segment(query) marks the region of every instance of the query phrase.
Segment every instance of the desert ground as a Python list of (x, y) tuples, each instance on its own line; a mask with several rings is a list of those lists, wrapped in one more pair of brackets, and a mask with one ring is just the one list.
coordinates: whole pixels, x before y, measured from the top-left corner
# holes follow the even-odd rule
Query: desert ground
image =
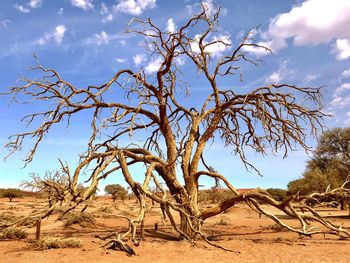
[[(220, 215), (206, 221), (203, 228), (211, 240), (218, 244), (236, 252), (229, 252), (213, 247), (202, 241), (198, 241), (195, 246), (185, 241), (178, 241), (168, 222), (162, 222), (160, 209), (155, 206), (149, 210), (145, 224), (146, 239), (137, 247), (133, 247), (137, 255), (129, 257), (123, 252), (101, 248), (103, 241), (96, 237), (106, 235), (114, 231), (121, 231), (127, 227), (127, 222), (116, 215), (121, 214), (131, 215), (137, 212), (137, 206), (132, 200), (114, 202), (105, 196), (94, 201), (86, 211), (96, 217), (95, 223), (82, 227), (78, 225), (64, 226), (63, 221), (57, 221), (57, 215), (53, 215), (42, 221), (41, 230), (41, 238), (50, 237), (69, 237), (81, 240), (83, 244), (81, 248), (39, 249), (35, 242), (35, 227), (28, 230), (28, 237), (20, 240), (0, 240), (0, 262), (126, 262), (269, 262), (350, 262), (350, 240), (342, 240), (337, 237), (328, 235), (324, 236), (301, 237), (297, 234), (283, 230), (266, 217), (261, 217), (244, 205), (239, 205)], [(28, 215), (32, 212), (47, 206), (46, 200), (30, 198), (16, 199), (11, 202), (3, 198), (0, 201), (0, 214), (5, 213), (15, 217)], [(347, 212), (332, 208), (322, 208), (321, 213), (329, 219), (350, 228), (350, 219)], [(293, 225), (297, 221), (279, 215), (289, 224)], [(154, 230), (155, 222), (159, 224), (158, 231)]]

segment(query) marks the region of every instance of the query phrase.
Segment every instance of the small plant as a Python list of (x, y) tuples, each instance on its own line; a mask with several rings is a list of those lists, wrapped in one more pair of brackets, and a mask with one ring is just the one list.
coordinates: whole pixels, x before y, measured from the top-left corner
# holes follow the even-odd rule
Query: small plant
[(114, 212), (113, 211), (112, 207), (108, 206), (102, 206), (104, 207), (100, 207), (97, 211), (97, 212), (102, 213), (110, 214)]
[(78, 212), (74, 211), (72, 212), (68, 212), (63, 218), (65, 227), (72, 226), (70, 225), (76, 224), (80, 225), (82, 227), (87, 227), (95, 224), (95, 219), (92, 215), (92, 214), (84, 212)]
[(10, 227), (5, 229), (0, 232), (0, 240), (5, 239), (23, 239), (27, 237), (28, 235), (28, 233), (24, 230), (20, 228), (18, 228)]
[(221, 218), (219, 222), (218, 220), (215, 224), (216, 225), (220, 225), (227, 226), (229, 224), (227, 220), (222, 218), (222, 220)]
[(9, 223), (15, 221), (17, 218), (14, 214), (13, 212), (4, 212), (0, 214), (0, 224), (6, 223), (4, 224)]
[(82, 241), (72, 238), (49, 237), (45, 237), (37, 243), (40, 249), (46, 250), (47, 249), (69, 248), (78, 248), (82, 247), (83, 244)]

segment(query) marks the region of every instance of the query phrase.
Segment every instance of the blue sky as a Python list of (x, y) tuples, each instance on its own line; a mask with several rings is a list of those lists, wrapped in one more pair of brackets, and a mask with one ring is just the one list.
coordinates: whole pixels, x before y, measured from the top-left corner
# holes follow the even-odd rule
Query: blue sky
[[(66, 0), (62, 1), (36, 0), (0, 0), (0, 92), (5, 92), (22, 75), (33, 75), (26, 70), (28, 66), (36, 64), (32, 54), (36, 54), (43, 65), (54, 68), (61, 73), (64, 78), (77, 86), (81, 87), (91, 84), (101, 84), (109, 80), (117, 70), (124, 68), (138, 69), (143, 68), (151, 75), (157, 63), (157, 58), (150, 55), (142, 48), (140, 36), (124, 33), (128, 23), (133, 17), (146, 18), (150, 17), (159, 27), (170, 31), (182, 24), (198, 9), (198, 1), (190, 0), (169, 1), (161, 0), (119, 0), (115, 1), (85, 0)], [(302, 1), (254, 0), (250, 1), (232, 0), (213, 1), (208, 0), (204, 1), (212, 11), (221, 5), (220, 34), (216, 37), (223, 37), (234, 45), (251, 29), (260, 26), (255, 36), (258, 42), (270, 47), (274, 51), (272, 55), (257, 49), (250, 49), (246, 52), (253, 57), (265, 60), (258, 67), (243, 65), (244, 82), (240, 82), (236, 79), (226, 80), (222, 85), (231, 85), (238, 89), (250, 89), (268, 83), (287, 82), (303, 86), (323, 86), (325, 111), (334, 115), (324, 121), (327, 127), (346, 126), (350, 125), (350, 0), (314, 0)], [(0, 164), (0, 187), (15, 187), (32, 172), (43, 174), (47, 170), (57, 168), (57, 157), (66, 160), (73, 166), (77, 162), (78, 154), (84, 151), (89, 135), (85, 114), (74, 118), (74, 122), (67, 130), (64, 126), (55, 128), (44, 140), (33, 162), (23, 169), (22, 159), (26, 152), (15, 154)], [(293, 152), (286, 160), (280, 154), (261, 157), (253, 152), (248, 152), (249, 159), (261, 172), (264, 176), (260, 178), (256, 173), (246, 171), (241, 162), (217, 141), (207, 152), (211, 164), (228, 177), (234, 185), (240, 188), (249, 187), (285, 187), (290, 180), (300, 177), (304, 169), (308, 155), (302, 151)], [(10, 103), (11, 99), (7, 96), (0, 96), (0, 118), (1, 122), (0, 139), (1, 146), (5, 144), (9, 135), (25, 130), (25, 124), (19, 121), (24, 114), (43, 108), (40, 104), (23, 105)], [(195, 105), (196, 101), (208, 88), (193, 74), (185, 74), (186, 80), (191, 83), (192, 97), (187, 103)], [(118, 182), (118, 176), (106, 180), (103, 184)], [(188, 62), (181, 65), (184, 72), (190, 72)], [(217, 46), (212, 52), (222, 53), (222, 47)], [(309, 138), (309, 145), (316, 146), (315, 139)], [(8, 154), (5, 149), (1, 148), (1, 158)], [(204, 181), (203, 184), (209, 185), (210, 181)]]

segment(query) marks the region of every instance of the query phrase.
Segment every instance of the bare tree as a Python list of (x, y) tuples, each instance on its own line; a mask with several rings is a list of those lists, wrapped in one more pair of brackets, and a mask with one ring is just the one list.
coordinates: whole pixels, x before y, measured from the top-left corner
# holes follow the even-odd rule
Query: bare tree
[(39, 175), (35, 174), (31, 174), (31, 180), (22, 182), (21, 187), (34, 191), (37, 193), (42, 195), (47, 198), (48, 202), (48, 206), (51, 207), (56, 203), (60, 202), (60, 206), (64, 202), (66, 193), (70, 188), (70, 179), (66, 174), (59, 170), (55, 171), (47, 171), (44, 177), (40, 177)]
[[(172, 225), (182, 238), (194, 242), (195, 237), (201, 237), (211, 244), (200, 228), (205, 220), (219, 214), (238, 203), (245, 202), (254, 210), (267, 216), (284, 227), (303, 235), (326, 233), (349, 236), (349, 232), (324, 220), (313, 210), (311, 214), (298, 212), (299, 205), (293, 203), (301, 197), (292, 197), (282, 201), (276, 201), (265, 191), (259, 189), (240, 194), (224, 176), (208, 165), (203, 152), (211, 141), (220, 140), (236, 154), (248, 168), (257, 169), (246, 159), (245, 150), (251, 148), (259, 153), (282, 151), (286, 157), (296, 144), (307, 150), (306, 131), (311, 129), (313, 133), (322, 126), (321, 97), (319, 89), (298, 86), (284, 83), (265, 85), (240, 95), (235, 90), (221, 87), (220, 79), (239, 76), (242, 63), (259, 64), (258, 60), (250, 59), (244, 51), (248, 48), (270, 49), (254, 42), (254, 30), (250, 32), (235, 46), (228, 39), (215, 37), (218, 27), (219, 8), (214, 14), (203, 5), (202, 12), (192, 17), (174, 32), (164, 32), (149, 19), (145, 20), (133, 19), (128, 32), (145, 36), (146, 48), (161, 61), (155, 74), (148, 74), (142, 69), (138, 72), (128, 69), (121, 69), (107, 82), (101, 85), (79, 88), (64, 80), (57, 71), (39, 65), (31, 69), (43, 74), (40, 79), (23, 78), (23, 85), (12, 87), (10, 92), (18, 100), (27, 96), (29, 100), (50, 102), (46, 112), (29, 114), (23, 118), (30, 124), (39, 117), (43, 124), (31, 131), (14, 135), (6, 147), (13, 153), (20, 149), (25, 138), (30, 137), (36, 140), (25, 161), (31, 162), (44, 136), (57, 124), (69, 121), (70, 117), (81, 112), (91, 113), (91, 134), (86, 153), (82, 155), (79, 165), (72, 171), (65, 169), (71, 182), (69, 191), (65, 192), (64, 200), (74, 201), (74, 207), (90, 198), (101, 180), (119, 171), (139, 201), (139, 213), (137, 217), (129, 220), (129, 230), (124, 233), (115, 233), (115, 238), (107, 241), (106, 246), (113, 244), (124, 250), (128, 249), (122, 241), (131, 234), (133, 243), (137, 244), (136, 229), (143, 223), (146, 207), (145, 197), (149, 198), (160, 204)], [(181, 88), (185, 86), (185, 93), (191, 89), (181, 81), (178, 63), (184, 58), (205, 79), (210, 90), (205, 99), (194, 107), (187, 107), (182, 100)], [(206, 176), (221, 181), (234, 195), (210, 208), (199, 208), (198, 203), (198, 179)], [(270, 205), (299, 220), (300, 228), (290, 226), (266, 210), (261, 204)], [(88, 180), (89, 186), (82, 194), (78, 193), (78, 180), (82, 172), (88, 165), (94, 167)], [(128, 167), (142, 163), (145, 169), (143, 182), (136, 182)], [(122, 146), (122, 141), (128, 136), (135, 138), (148, 138), (144, 143), (132, 143)], [(121, 99), (117, 102), (111, 92), (123, 93), (128, 101)], [(219, 45), (225, 51), (219, 56), (213, 54), (211, 50)], [(155, 194), (149, 188), (151, 181), (163, 195)], [(320, 223), (324, 228), (308, 226), (313, 222)], [(176, 220), (173, 213), (179, 213), (180, 224)]]

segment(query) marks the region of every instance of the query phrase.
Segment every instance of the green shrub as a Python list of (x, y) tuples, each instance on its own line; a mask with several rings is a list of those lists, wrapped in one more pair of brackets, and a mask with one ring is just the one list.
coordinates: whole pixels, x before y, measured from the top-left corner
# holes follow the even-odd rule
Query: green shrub
[(116, 201), (117, 199), (122, 200), (126, 200), (128, 196), (128, 192), (124, 187), (119, 184), (109, 184), (111, 185), (106, 185), (105, 190), (105, 191), (107, 194), (112, 196), (113, 201)]
[(280, 201), (284, 200), (287, 196), (287, 191), (283, 189), (275, 188), (268, 188), (270, 189), (266, 189), (266, 190), (275, 200)]
[(44, 250), (47, 249), (67, 248), (78, 248), (82, 247), (83, 244), (82, 241), (72, 238), (49, 237), (48, 237), (45, 237), (37, 243), (39, 247), (40, 248)]
[(6, 197), (9, 198), (9, 199), (11, 203), (14, 198), (22, 198), (23, 196), (23, 194), (21, 190), (12, 188), (8, 188), (10, 189), (1, 189), (0, 194), (2, 197)]
[(62, 218), (64, 221), (64, 226), (66, 227), (76, 224), (80, 225), (82, 227), (87, 227), (95, 224), (95, 219), (92, 214), (85, 212), (81, 212), (71, 211), (73, 212), (69, 212)]
[(3, 239), (23, 239), (27, 237), (28, 235), (28, 233), (24, 230), (20, 228), (10, 227), (5, 229), (0, 232), (0, 240)]

